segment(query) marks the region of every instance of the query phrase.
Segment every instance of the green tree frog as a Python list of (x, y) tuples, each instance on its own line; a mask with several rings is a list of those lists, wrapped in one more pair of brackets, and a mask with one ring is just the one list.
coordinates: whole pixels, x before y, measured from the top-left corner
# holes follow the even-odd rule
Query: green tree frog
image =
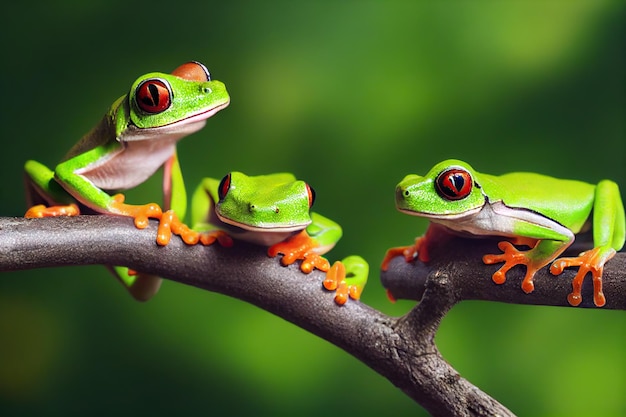
[[(160, 219), (157, 243), (164, 246), (169, 242), (172, 232), (179, 235), (189, 244), (197, 243), (200, 235), (186, 227), (179, 219), (184, 217), (187, 203), (182, 177), (176, 154), (176, 143), (184, 137), (201, 129), (209, 118), (227, 106), (230, 99), (223, 83), (211, 79), (209, 72), (203, 64), (189, 61), (176, 69), (170, 74), (155, 72), (141, 76), (131, 86), (129, 93), (116, 100), (100, 122), (77, 143), (53, 170), (35, 161), (26, 161), (25, 168), (27, 183), (27, 198), (29, 205), (36, 204), (27, 211), (26, 217), (46, 217), (78, 215), (80, 211), (120, 215), (133, 217), (137, 228), (146, 228), (149, 218)], [(119, 191), (133, 188), (151, 177), (160, 166), (164, 166), (164, 208), (155, 203), (137, 206), (126, 204), (122, 194), (110, 195), (104, 190)], [(119, 277), (129, 288), (134, 296), (141, 299), (148, 297), (159, 288), (155, 280), (148, 284), (118, 269)]]
[[(593, 279), (595, 305), (601, 307), (606, 303), (602, 290), (603, 265), (623, 247), (626, 233), (624, 209), (617, 184), (606, 179), (595, 185), (573, 180), (564, 180), (533, 173), (518, 172), (495, 176), (479, 173), (466, 163), (458, 160), (447, 160), (435, 165), (424, 177), (409, 174), (396, 187), (396, 206), (401, 212), (428, 218), (431, 224), (425, 235), (416, 239), (415, 245), (389, 249), (382, 266), (384, 271), (392, 257), (403, 255), (408, 262), (417, 257), (423, 261), (428, 261), (427, 247), (436, 236), (437, 225), (447, 231), (478, 236), (500, 236), (506, 239), (498, 244), (501, 254), (488, 254), (483, 257), (484, 264), (505, 263), (491, 278), (498, 284), (505, 283), (507, 271), (515, 265), (525, 265), (527, 269), (521, 287), (528, 294), (534, 290), (533, 277), (539, 269), (551, 263), (550, 272), (555, 275), (561, 274), (566, 267), (580, 267), (572, 282), (573, 292), (567, 296), (569, 303), (575, 307), (582, 302), (581, 289), (584, 278), (590, 271)], [(585, 230), (593, 226), (594, 247), (574, 257), (559, 257), (573, 242), (577, 233)], [(517, 249), (514, 245), (527, 246), (528, 250)]]
[(240, 172), (231, 172), (222, 179), (205, 178), (197, 188), (192, 199), (192, 229), (204, 232), (200, 240), (208, 236), (213, 242), (215, 232), (224, 232), (236, 239), (268, 247), (268, 254), (271, 258), (283, 253), (282, 265), (289, 265), (301, 259), (301, 270), (307, 274), (316, 268), (327, 273), (323, 286), (328, 290), (336, 292), (335, 301), (342, 306), (348, 298), (359, 299), (368, 277), (369, 266), (360, 256), (350, 256), (332, 266), (321, 255), (331, 250), (342, 235), (341, 227), (334, 222), (310, 210), (315, 200), (315, 192), (306, 182), (296, 179), (291, 173), (279, 173), (257, 176), (248, 176)]

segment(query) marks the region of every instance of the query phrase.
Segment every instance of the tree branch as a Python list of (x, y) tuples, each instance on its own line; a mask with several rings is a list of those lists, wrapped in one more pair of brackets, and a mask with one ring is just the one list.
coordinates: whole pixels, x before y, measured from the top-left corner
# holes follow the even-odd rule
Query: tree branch
[[(507, 272), (507, 281), (501, 285), (494, 284), (490, 277), (502, 264), (484, 265), (481, 258), (484, 254), (501, 252), (497, 247), (498, 239), (471, 239), (458, 238), (449, 240), (446, 244), (431, 250), (431, 261), (426, 265), (418, 260), (408, 263), (401, 257), (394, 258), (390, 264), (388, 271), (381, 273), (382, 284), (397, 299), (421, 300), (424, 293), (426, 282), (434, 275), (443, 274), (449, 277), (450, 284), (454, 289), (454, 302), (465, 300), (481, 300), (520, 304), (545, 305), (570, 307), (566, 297), (572, 291), (571, 282), (577, 272), (577, 268), (568, 269), (558, 276), (552, 275), (547, 267), (538, 271), (534, 278), (535, 290), (527, 295), (521, 289), (521, 283), (526, 271), (524, 267), (516, 267)], [(626, 310), (626, 252), (619, 252), (605, 266), (603, 276), (603, 290), (606, 297), (606, 304), (602, 309), (613, 309)], [(579, 307), (597, 308), (593, 302), (593, 287), (590, 273), (584, 282), (582, 291), (583, 299)]]
[[(485, 250), (482, 246), (493, 242), (452, 242), (447, 256), (426, 266), (420, 263), (406, 263), (401, 257), (392, 261), (390, 270), (383, 274), (383, 283), (397, 297), (423, 300), (404, 317), (390, 317), (359, 302), (350, 301), (343, 307), (336, 306), (333, 300), (334, 294), (322, 289), (323, 272), (315, 271), (308, 275), (302, 274), (297, 265), (282, 267), (277, 259), (268, 258), (263, 248), (238, 242), (233, 248), (188, 246), (176, 238), (166, 247), (155, 245), (156, 221), (144, 230), (135, 229), (130, 218), (111, 216), (79, 216), (68, 218), (33, 219), (15, 218), (0, 218), (0, 271), (6, 271), (58, 266), (96, 264), (121, 265), (207, 290), (222, 293), (251, 303), (281, 317), (342, 348), (385, 377), (435, 416), (454, 416), (513, 415), (510, 411), (460, 376), (443, 358), (434, 343), (435, 334), (442, 318), (453, 305), (462, 299), (475, 299), (534, 304), (565, 305), (570, 275), (555, 277), (541, 274), (537, 277), (535, 292), (529, 295), (523, 293), (519, 287), (521, 276), (512, 275), (504, 285), (498, 286), (485, 277), (478, 279), (476, 270), (491, 272), (496, 268), (483, 265), (480, 260)], [(606, 308), (623, 308), (624, 300), (619, 301), (618, 292), (624, 293), (624, 254), (619, 254), (605, 269)], [(592, 296), (585, 290), (583, 303), (588, 304)]]

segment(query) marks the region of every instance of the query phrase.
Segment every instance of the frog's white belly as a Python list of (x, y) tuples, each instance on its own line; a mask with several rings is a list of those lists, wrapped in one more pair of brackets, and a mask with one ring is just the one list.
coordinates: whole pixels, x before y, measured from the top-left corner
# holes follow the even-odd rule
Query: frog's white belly
[(106, 190), (123, 190), (132, 188), (144, 182), (155, 173), (158, 168), (165, 164), (168, 159), (174, 155), (177, 140), (144, 140), (146, 141), (125, 142), (119, 152), (113, 154), (108, 157), (75, 172), (92, 182), (96, 187)]
[(456, 215), (427, 215), (432, 221), (441, 224), (454, 231), (462, 233), (468, 233), (479, 236), (496, 236), (515, 237), (519, 235), (517, 228), (520, 224), (525, 223), (547, 231), (552, 231), (570, 242), (574, 240), (573, 232), (561, 224), (538, 213), (528, 209), (507, 207), (501, 200), (493, 203), (487, 203), (479, 209)]

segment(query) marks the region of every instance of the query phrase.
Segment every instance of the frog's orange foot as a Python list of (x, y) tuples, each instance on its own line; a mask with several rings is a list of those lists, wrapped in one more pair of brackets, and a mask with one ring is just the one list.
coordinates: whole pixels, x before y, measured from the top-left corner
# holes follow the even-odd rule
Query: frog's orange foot
[[(318, 254), (314, 253), (306, 253), (300, 267), (301, 271), (306, 274), (311, 273), (315, 268), (324, 272), (330, 270), (330, 264), (328, 260)], [(286, 263), (285, 259), (286, 255), (280, 260), (283, 265), (288, 265), (294, 262), (295, 260), (290, 263)]]
[(279, 248), (275, 247), (281, 243), (272, 246), (268, 250), (268, 256), (273, 257), (277, 256), (279, 253), (284, 255), (281, 259), (281, 264), (285, 266), (291, 265), (298, 260), (303, 260), (300, 267), (301, 271), (308, 274), (316, 268), (324, 272), (329, 270), (330, 266), (328, 260), (312, 251), (307, 251), (291, 250), (287, 248)]
[(340, 306), (345, 304), (350, 297), (355, 300), (359, 300), (363, 290), (362, 286), (356, 285), (349, 285), (346, 280), (346, 271), (345, 266), (342, 262), (338, 261), (332, 265), (326, 274), (326, 277), (323, 283), (324, 288), (329, 291), (336, 291), (334, 301)]
[(232, 247), (234, 244), (233, 240), (226, 232), (219, 230), (214, 231), (206, 232), (200, 234), (200, 243), (205, 246), (210, 246), (216, 241), (223, 247)]
[(550, 270), (552, 274), (557, 275), (561, 274), (566, 267), (580, 267), (572, 282), (572, 292), (568, 296), (568, 302), (573, 306), (578, 306), (582, 301), (581, 289), (585, 276), (590, 272), (593, 280), (594, 294), (594, 304), (598, 307), (603, 307), (606, 303), (606, 299), (603, 293), (602, 286), (602, 277), (604, 264), (613, 257), (616, 253), (614, 249), (607, 249), (599, 247), (581, 253), (578, 257), (566, 257), (558, 259), (551, 265)]
[(177, 216), (173, 210), (169, 210), (162, 214), (159, 222), (159, 226), (157, 234), (157, 243), (162, 246), (167, 245), (171, 239), (172, 234), (180, 236), (185, 243), (191, 245), (197, 244), (200, 240), (200, 233), (191, 229), (179, 220)]
[(417, 251), (414, 250), (414, 244), (409, 246), (404, 246), (396, 247), (388, 249), (382, 262), (381, 267), (381, 271), (387, 271), (390, 261), (394, 258), (399, 256), (403, 256), (407, 262), (411, 262), (413, 260), (417, 257)]
[(488, 264), (492, 264), (504, 262), (505, 264), (496, 272), (492, 276), (493, 281), (497, 284), (503, 284), (506, 280), (506, 273), (514, 266), (525, 263), (526, 258), (509, 242), (505, 241), (498, 242), (498, 248), (504, 252), (500, 254), (488, 254), (483, 256), (483, 263)]
[(505, 241), (498, 242), (498, 248), (504, 252), (501, 254), (488, 254), (483, 256), (483, 262), (486, 264), (493, 264), (502, 262), (506, 263), (500, 269), (493, 274), (492, 279), (494, 283), (499, 284), (506, 282), (506, 273), (513, 267), (517, 265), (526, 265), (527, 271), (521, 285), (522, 290), (526, 293), (531, 293), (534, 289), (533, 279), (536, 272), (540, 267), (535, 266), (532, 261), (528, 256), (528, 251), (519, 251), (511, 242)]
[(62, 216), (76, 216), (80, 214), (80, 210), (76, 204), (70, 204), (68, 205), (63, 205), (46, 207), (45, 205), (37, 205), (32, 207), (25, 213), (24, 217), (27, 218), (59, 217)]
[(171, 239), (172, 231), (172, 224), (177, 218), (174, 212), (169, 210), (163, 213), (159, 222), (159, 225), (157, 233), (157, 244), (161, 246), (167, 245)]
[(143, 205), (130, 205), (124, 203), (124, 194), (117, 194), (113, 197), (113, 201), (110, 205), (109, 210), (111, 213), (128, 216), (134, 218), (134, 223), (137, 228), (142, 229), (146, 228), (148, 226), (150, 218), (161, 219), (163, 213), (161, 207), (155, 203), (151, 203)]
[(429, 258), (424, 245), (425, 240), (424, 235), (415, 239), (415, 243), (413, 245), (390, 248), (386, 253), (381, 265), (381, 271), (387, 271), (390, 261), (394, 258), (402, 255), (407, 263), (411, 262), (418, 258), (423, 262), (428, 262)]
[(113, 199), (115, 203), (121, 204), (124, 203), (125, 199), (125, 195), (120, 193), (113, 195), (112, 198)]
[(314, 240), (310, 238), (306, 231), (302, 231), (286, 240), (278, 243), (268, 248), (268, 256), (274, 257), (279, 254), (283, 254), (281, 261), (282, 265), (287, 266), (292, 264), (298, 260), (302, 260), (301, 269), (303, 273), (310, 273), (316, 268), (325, 272), (330, 268), (329, 262), (314, 251), (319, 246)]
[(150, 203), (145, 205), (137, 206), (135, 212), (131, 215), (134, 219), (135, 227), (142, 229), (147, 227), (149, 223), (149, 218), (160, 219), (162, 215), (162, 211), (159, 205), (155, 203)]

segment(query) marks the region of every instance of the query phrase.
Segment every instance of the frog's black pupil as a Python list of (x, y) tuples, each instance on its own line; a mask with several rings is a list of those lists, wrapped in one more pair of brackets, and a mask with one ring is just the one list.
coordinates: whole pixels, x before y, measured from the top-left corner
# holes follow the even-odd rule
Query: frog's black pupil
[(450, 182), (454, 187), (455, 188), (450, 190), (454, 195), (458, 195), (460, 191), (463, 187), (465, 182), (465, 180), (463, 176), (457, 173), (456, 173), (454, 174), (453, 174)]
[[(155, 107), (159, 105), (159, 92), (158, 87), (154, 84), (149, 84), (148, 87), (150, 94), (150, 98), (147, 97), (145, 98), (147, 103)], [(151, 103), (147, 102), (147, 101), (151, 99)]]

